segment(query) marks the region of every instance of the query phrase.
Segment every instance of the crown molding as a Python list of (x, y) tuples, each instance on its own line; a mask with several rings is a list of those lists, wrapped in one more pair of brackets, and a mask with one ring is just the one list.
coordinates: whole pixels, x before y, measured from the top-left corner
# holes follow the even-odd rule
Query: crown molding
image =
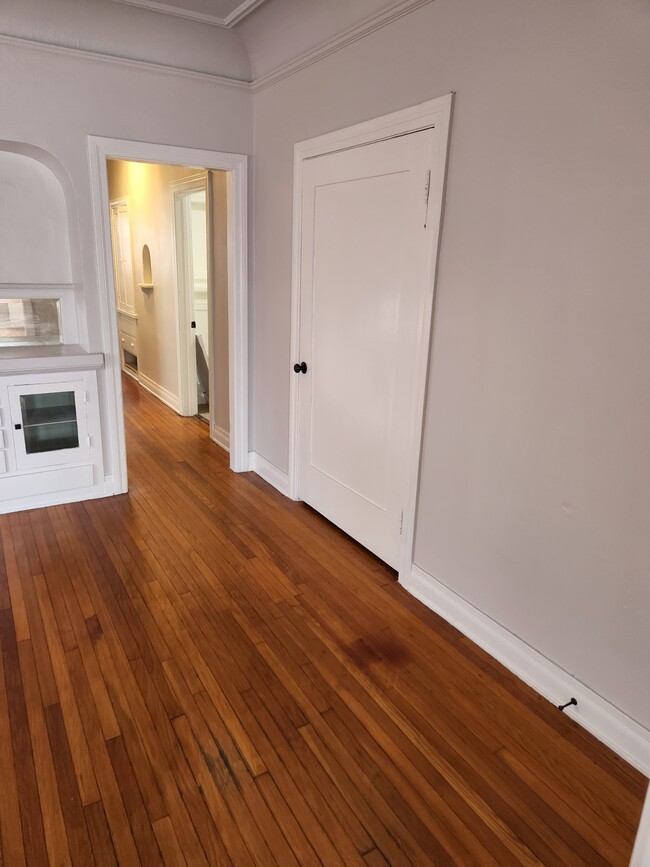
[[(152, 72), (183, 77), (256, 93), (298, 72), (414, 11), (434, 1), (432, 0), (403, 0), (365, 19), (361, 22), (265, 75), (250, 81), (148, 61), (122, 57), (86, 49), (74, 48), (0, 33), (0, 43), (19, 46), (84, 60), (97, 61)], [(245, 0), (226, 20), (235, 24), (266, 0)], [(156, 0), (112, 0), (116, 2), (152, 8), (157, 5)]]
[(156, 0), (112, 0), (114, 2), (146, 9), (150, 11), (166, 14), (203, 23), (207, 23), (222, 28), (230, 29), (262, 4), (266, 0), (244, 0), (230, 13), (224, 18), (210, 14), (181, 8), (170, 3), (160, 2)]
[(265, 2), (265, 0), (243, 0), (243, 2), (224, 19), (225, 26), (229, 28), (234, 26), (242, 20)]
[(90, 50), (68, 47), (4, 34), (0, 34), (0, 44), (6, 44), (94, 62), (99, 61), (113, 65), (130, 67), (144, 71), (184, 77), (192, 79), (251, 92), (251, 83), (246, 81), (217, 74), (195, 71), (154, 62), (120, 57)]
[(270, 72), (254, 80), (251, 85), (254, 94), (288, 77), (357, 41), (412, 12), (434, 1), (432, 0), (403, 0), (369, 17), (316, 47)]

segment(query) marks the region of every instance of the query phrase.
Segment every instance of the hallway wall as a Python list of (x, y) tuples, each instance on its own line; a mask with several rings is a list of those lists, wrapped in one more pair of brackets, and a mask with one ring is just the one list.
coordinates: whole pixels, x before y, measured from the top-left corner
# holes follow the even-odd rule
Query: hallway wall
[(287, 471), (289, 407), (292, 180), (294, 143), (456, 90), (429, 380), (415, 559), (419, 567), (650, 730), (649, 658), (650, 564), (650, 297), (646, 280), (650, 271), (650, 117), (648, 110), (650, 7), (641, 0), (547, 0), (531, 3), (514, 0), (437, 0), (255, 94), (255, 193), (254, 450), (281, 471)]

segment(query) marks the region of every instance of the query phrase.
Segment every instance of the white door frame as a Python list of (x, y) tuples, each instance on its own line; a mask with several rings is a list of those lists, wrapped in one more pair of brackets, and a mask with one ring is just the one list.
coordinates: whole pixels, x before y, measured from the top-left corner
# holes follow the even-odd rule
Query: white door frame
[[(177, 209), (180, 195), (204, 189), (206, 197), (206, 231), (208, 235), (207, 253), (208, 283), (209, 360), (211, 365), (214, 357), (212, 350), (212, 327), (211, 317), (213, 309), (213, 289), (210, 262), (212, 251), (212, 245), (208, 230), (209, 220), (208, 181), (207, 172), (172, 182), (170, 186), (172, 200), (174, 263), (176, 279), (176, 291), (178, 342), (179, 404), (182, 415), (195, 415), (197, 411), (196, 386), (192, 381), (192, 375), (196, 373), (196, 364), (190, 357), (190, 318), (191, 300), (186, 278), (188, 273), (187, 252), (187, 238), (183, 237), (183, 244), (179, 244), (180, 234), (186, 227), (177, 222)], [(213, 430), (213, 371), (210, 369), (210, 436)]]
[[(294, 175), (292, 267), (290, 400), (289, 461), (289, 496), (295, 500), (299, 499), (299, 375), (293, 372), (293, 364), (300, 361), (300, 289), (302, 230), (303, 165), (307, 159), (380, 141), (434, 127), (438, 130), (431, 159), (431, 173), (429, 193), (429, 220), (434, 222), (434, 244), (430, 254), (428, 289), (420, 310), (416, 348), (416, 362), (412, 380), (414, 415), (411, 420), (409, 438), (410, 442), (408, 494), (404, 515), (399, 574), (400, 581), (410, 575), (412, 564), (427, 376), (436, 274), (440, 239), (452, 110), (454, 93), (341, 130), (298, 143), (294, 146)], [(426, 183), (423, 178), (423, 198)]]
[(108, 433), (115, 493), (124, 493), (128, 489), (125, 434), (115, 290), (112, 262), (107, 164), (108, 158), (215, 169), (228, 172), (228, 292), (230, 399), (230, 468), (237, 473), (249, 470), (248, 445), (248, 265), (247, 156), (213, 151), (92, 136), (88, 136), (91, 187), (96, 239), (97, 278), (100, 291), (100, 314), (107, 387)]

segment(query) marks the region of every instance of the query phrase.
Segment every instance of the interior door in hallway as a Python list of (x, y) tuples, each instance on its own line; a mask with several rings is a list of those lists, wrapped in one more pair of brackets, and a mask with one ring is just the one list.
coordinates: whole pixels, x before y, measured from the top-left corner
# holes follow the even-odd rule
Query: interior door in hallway
[(303, 172), (300, 304), (300, 346), (307, 373), (299, 372), (298, 496), (396, 569), (399, 564), (403, 510), (407, 503), (415, 404), (413, 376), (433, 251), (433, 227), (427, 224), (428, 182), (436, 130), (431, 129), (305, 160)]

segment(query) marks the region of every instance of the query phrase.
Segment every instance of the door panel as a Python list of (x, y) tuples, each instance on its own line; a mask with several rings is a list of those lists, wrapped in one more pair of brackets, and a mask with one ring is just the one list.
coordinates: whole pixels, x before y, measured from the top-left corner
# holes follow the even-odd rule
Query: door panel
[(308, 373), (300, 378), (299, 496), (393, 566), (399, 559), (401, 512), (406, 502), (413, 391), (409, 374), (415, 363), (414, 357), (432, 247), (431, 233), (425, 226), (425, 185), (435, 131), (427, 131), (309, 160), (304, 166), (301, 278), (301, 359), (308, 364)]

